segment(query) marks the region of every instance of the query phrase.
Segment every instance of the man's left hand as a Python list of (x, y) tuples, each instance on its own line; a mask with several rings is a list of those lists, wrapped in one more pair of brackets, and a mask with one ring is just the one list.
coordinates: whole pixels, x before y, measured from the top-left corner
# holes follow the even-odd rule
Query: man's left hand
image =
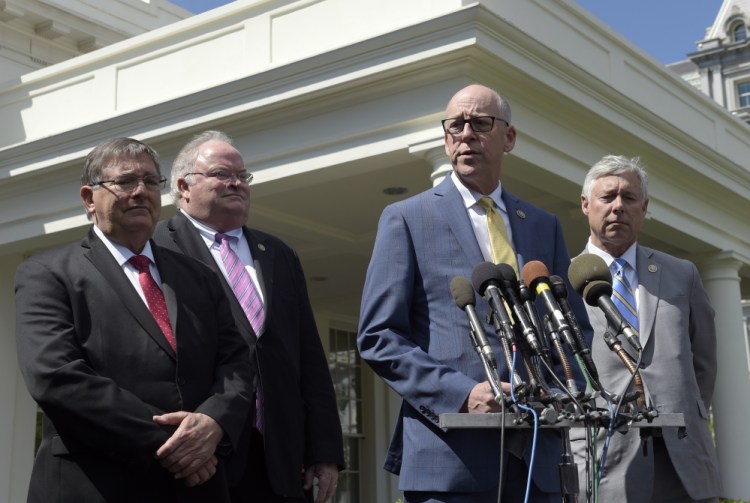
[(334, 464), (325, 464), (321, 463), (308, 467), (305, 471), (305, 479), (304, 488), (306, 491), (312, 489), (313, 485), (314, 479), (318, 478), (318, 493), (314, 503), (324, 503), (333, 497), (336, 489), (338, 477), (338, 467)]

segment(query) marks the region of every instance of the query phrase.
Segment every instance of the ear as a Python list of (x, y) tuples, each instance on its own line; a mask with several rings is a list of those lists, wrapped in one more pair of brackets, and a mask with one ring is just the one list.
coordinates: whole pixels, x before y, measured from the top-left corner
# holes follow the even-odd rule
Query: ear
[(510, 125), (505, 133), (506, 139), (504, 150), (506, 154), (512, 151), (515, 145), (517, 132), (514, 126)]
[(93, 195), (94, 191), (89, 185), (85, 185), (80, 188), (80, 196), (82, 200), (84, 208), (89, 216), (93, 218), (95, 211), (95, 204), (93, 200)]
[(588, 208), (588, 201), (586, 197), (582, 193), (581, 198), (581, 208), (584, 215), (588, 216), (589, 213)]
[(179, 177), (176, 182), (177, 188), (182, 200), (183, 199), (189, 202), (190, 194), (190, 186), (184, 177)]

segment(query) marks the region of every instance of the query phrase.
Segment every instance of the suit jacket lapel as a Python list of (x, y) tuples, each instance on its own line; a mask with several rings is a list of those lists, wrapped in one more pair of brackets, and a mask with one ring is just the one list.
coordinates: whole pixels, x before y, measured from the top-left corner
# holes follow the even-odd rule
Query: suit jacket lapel
[(175, 340), (177, 340), (177, 327), (179, 307), (177, 298), (175, 281), (178, 280), (178, 275), (173, 272), (171, 263), (166, 260), (160, 260), (158, 247), (152, 240), (151, 244), (152, 250), (162, 283), (161, 287), (165, 300), (170, 320), (170, 324), (175, 335)]
[(639, 330), (641, 341), (641, 345), (645, 347), (652, 334), (655, 322), (657, 306), (658, 306), (660, 282), (661, 270), (660, 264), (656, 263), (653, 258), (653, 250), (637, 245), (637, 269), (639, 288)]
[(519, 275), (525, 264), (525, 257), (530, 257), (534, 256), (534, 251), (526, 248), (532, 243), (538, 243), (538, 240), (532, 239), (527, 234), (530, 228), (526, 224), (525, 218), (525, 213), (521, 208), (521, 201), (515, 196), (503, 188), (501, 196), (506, 208), (511, 228), (513, 244), (511, 243), (516, 253), (516, 259), (518, 263)]
[[(148, 308), (130, 282), (104, 243), (103, 244), (91, 229), (82, 243), (82, 247), (90, 249), (85, 255), (111, 286), (114, 293), (121, 298), (122, 304), (132, 315), (135, 319), (158, 345), (174, 358), (175, 354)], [(173, 305), (168, 307), (170, 314), (171, 323), (174, 311), (176, 315), (177, 305), (176, 301), (173, 297)], [(176, 325), (172, 324), (173, 330)]]
[(467, 258), (467, 264), (475, 264), (485, 261), (475, 235), (465, 206), (461, 196), (450, 177), (448, 176), (433, 190), (436, 197), (435, 202), (439, 209), (436, 212), (437, 218), (444, 218), (458, 242)]

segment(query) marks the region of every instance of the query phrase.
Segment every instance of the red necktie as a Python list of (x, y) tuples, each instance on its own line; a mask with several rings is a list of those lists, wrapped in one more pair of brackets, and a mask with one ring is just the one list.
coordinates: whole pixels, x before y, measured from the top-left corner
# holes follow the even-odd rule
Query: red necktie
[(138, 269), (139, 273), (139, 281), (151, 313), (173, 350), (176, 350), (176, 340), (169, 321), (169, 317), (166, 304), (163, 293), (151, 275), (149, 266), (150, 262), (148, 257), (141, 255), (134, 255), (127, 261)]

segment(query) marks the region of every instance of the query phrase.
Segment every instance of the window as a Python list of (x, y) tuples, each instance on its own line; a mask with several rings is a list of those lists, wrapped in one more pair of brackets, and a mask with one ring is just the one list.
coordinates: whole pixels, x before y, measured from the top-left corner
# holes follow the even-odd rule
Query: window
[(338, 407), (339, 416), (342, 427), (344, 442), (344, 453), (346, 469), (339, 473), (338, 487), (332, 503), (357, 503), (361, 500), (359, 492), (361, 472), (360, 453), (363, 427), (362, 420), (361, 359), (356, 347), (356, 331), (350, 331), (330, 328), (329, 333), (329, 367), (333, 381)]
[(750, 81), (742, 82), (737, 85), (737, 93), (738, 103), (740, 108), (746, 107), (750, 107)]
[(747, 40), (747, 31), (746, 27), (744, 23), (737, 23), (732, 29), (732, 36), (733, 42), (741, 42)]

